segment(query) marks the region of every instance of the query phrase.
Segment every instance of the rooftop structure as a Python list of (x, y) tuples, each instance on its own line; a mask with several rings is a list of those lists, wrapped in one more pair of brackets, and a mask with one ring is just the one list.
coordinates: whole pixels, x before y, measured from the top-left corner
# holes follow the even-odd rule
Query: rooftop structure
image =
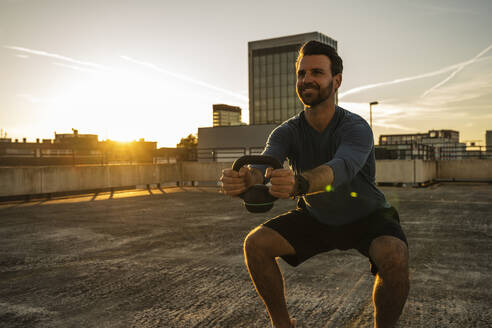
[(73, 133), (64, 133), (60, 134), (55, 132), (55, 136), (54, 143), (58, 143), (70, 145), (74, 145), (90, 147), (95, 147), (98, 142), (98, 135), (94, 134), (79, 134), (77, 129), (72, 129)]
[(213, 127), (204, 127), (198, 129), (198, 161), (226, 161), (231, 162), (243, 155), (252, 154), (259, 154), (263, 149), (266, 141), (269, 135), (277, 125), (275, 124), (268, 124), (264, 125), (252, 125)]
[(149, 142), (142, 139), (138, 141), (122, 143), (108, 140), (98, 141), (98, 135), (94, 134), (79, 134), (77, 129), (73, 129), (73, 133), (55, 133), (55, 139), (36, 139), (36, 142), (27, 142), (27, 138), (23, 138), (21, 143), (16, 138), (13, 143), (11, 138), (2, 138), (0, 141), (0, 165), (5, 166), (13, 166), (24, 165), (28, 166), (51, 165), (103, 164), (142, 163), (152, 163), (154, 152), (158, 142)]

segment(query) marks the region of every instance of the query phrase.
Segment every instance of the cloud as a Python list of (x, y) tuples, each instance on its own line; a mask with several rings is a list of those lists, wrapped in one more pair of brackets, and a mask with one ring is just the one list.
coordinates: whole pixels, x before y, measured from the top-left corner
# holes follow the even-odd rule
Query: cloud
[[(466, 66), (470, 63), (476, 63), (480, 61), (487, 60), (491, 58), (490, 56), (487, 57), (477, 58), (456, 64), (445, 67), (438, 70), (426, 73), (408, 77), (401, 78), (389, 81), (371, 84), (366, 85), (350, 89), (344, 92), (339, 93), (339, 99), (342, 99), (348, 95), (357, 93), (366, 90), (374, 88), (396, 84), (410, 81), (420, 79), (431, 77), (446, 73), (457, 69), (462, 66)], [(492, 45), (485, 49), (488, 50)]]
[(12, 46), (3, 46), (5, 48), (35, 55), (53, 58), (64, 61), (83, 66), (85, 66), (105, 71), (109, 70), (109, 68), (105, 66), (90, 62), (85, 61), (81, 61), (76, 59), (61, 55), (47, 52), (39, 50), (30, 49), (22, 47)]
[[(27, 54), (52, 58), (63, 61), (64, 62), (55, 62), (52, 64), (62, 67), (74, 70), (95, 73), (102, 71), (115, 73), (116, 71), (109, 67), (92, 62), (86, 61), (82, 61), (77, 59), (62, 55), (39, 50), (15, 46), (4, 46), (4, 48), (21, 52), (24, 53), (15, 55), (21, 58), (29, 58)], [(165, 70), (154, 64), (134, 59), (127, 56), (121, 56), (121, 58), (129, 62), (152, 69), (152, 70), (172, 76), (186, 82), (201, 86), (219, 92), (224, 95), (232, 96), (240, 100), (243, 104), (248, 104), (248, 99), (247, 95), (221, 88), (212, 84), (195, 79), (191, 77)], [(37, 102), (35, 97), (23, 95), (21, 96), (32, 102)]]
[(126, 56), (119, 56), (123, 59), (132, 63), (146, 67), (156, 71), (162, 73), (175, 77), (184, 81), (188, 82), (220, 92), (239, 99), (246, 103), (248, 102), (248, 97), (243, 95), (243, 94), (224, 89), (208, 83), (195, 79), (191, 77), (176, 73), (165, 70), (161, 68), (154, 64), (134, 59), (130, 57)]
[(54, 62), (53, 64), (57, 66), (58, 66), (71, 69), (74, 70), (86, 72), (95, 73), (99, 73), (99, 71), (91, 69), (78, 66), (65, 64), (64, 63)]
[[(415, 130), (409, 127), (398, 124), (404, 119), (417, 115), (413, 109), (406, 106), (403, 106), (391, 104), (379, 104), (373, 108), (373, 125), (379, 127), (389, 128), (407, 131)], [(363, 117), (369, 122), (369, 107), (367, 103), (353, 102), (339, 102), (340, 106), (358, 114)]]
[[(448, 105), (455, 103), (468, 101), (492, 94), (491, 92), (492, 88), (492, 73), (481, 75), (471, 80), (467, 80), (453, 83), (453, 84), (433, 91), (433, 93), (425, 98), (421, 98), (418, 102), (424, 105), (432, 106), (441, 105)], [(466, 105), (470, 107), (470, 104)]]
[(491, 49), (492, 49), (492, 44), (483, 50), (473, 58), (470, 60), (462, 63), (457, 66), (449, 76), (432, 87), (424, 92), (421, 97), (425, 97), (426, 96), (430, 93), (443, 85), (454, 77), (465, 67), (474, 63), (481, 57)]

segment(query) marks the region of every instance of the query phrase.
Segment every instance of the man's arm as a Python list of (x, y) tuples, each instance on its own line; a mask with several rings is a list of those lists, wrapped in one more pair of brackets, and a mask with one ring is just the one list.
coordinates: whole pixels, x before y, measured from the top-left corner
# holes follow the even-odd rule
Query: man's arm
[(333, 183), (334, 177), (333, 170), (329, 165), (323, 164), (311, 170), (303, 172), (301, 175), (308, 183), (307, 190), (304, 190), (304, 186), (302, 180), (295, 176), (294, 172), (290, 169), (279, 169), (275, 170), (268, 168), (266, 173), (266, 177), (269, 178), (272, 185), (270, 189), (270, 193), (277, 198), (287, 198), (303, 194), (309, 194), (326, 191), (327, 187)]
[[(253, 185), (258, 184), (263, 184), (264, 180), (264, 176), (263, 173), (266, 167), (261, 165), (253, 165), (255, 166), (243, 167), (237, 173), (231, 169), (224, 169), (220, 179), (224, 193), (233, 196), (238, 196), (248, 188)], [(262, 154), (276, 157), (282, 164), (287, 155), (291, 137), (291, 135), (287, 126), (281, 125), (272, 131), (272, 132), (269, 136)]]
[(310, 194), (327, 191), (329, 187), (336, 187), (351, 181), (364, 165), (373, 147), (373, 138), (372, 131), (366, 123), (359, 123), (346, 130), (342, 136), (342, 140), (332, 160), (308, 171), (301, 172), (301, 176), (307, 180), (308, 188), (303, 188), (305, 184), (302, 179), (296, 178), (291, 170), (284, 169), (267, 171), (267, 177), (271, 176), (272, 187), (270, 189), (270, 193), (279, 198), (287, 198), (291, 196)]
[(327, 186), (331, 186), (334, 180), (334, 174), (332, 169), (329, 165), (323, 164), (311, 170), (303, 172), (301, 175), (308, 181), (309, 185), (307, 194), (315, 193), (327, 190)]

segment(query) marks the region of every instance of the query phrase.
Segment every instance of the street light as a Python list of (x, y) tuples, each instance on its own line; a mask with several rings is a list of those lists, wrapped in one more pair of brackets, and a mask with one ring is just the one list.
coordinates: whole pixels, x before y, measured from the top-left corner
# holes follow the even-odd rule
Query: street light
[(370, 107), (370, 126), (372, 130), (372, 106), (374, 105), (378, 105), (378, 101), (374, 101), (369, 103)]

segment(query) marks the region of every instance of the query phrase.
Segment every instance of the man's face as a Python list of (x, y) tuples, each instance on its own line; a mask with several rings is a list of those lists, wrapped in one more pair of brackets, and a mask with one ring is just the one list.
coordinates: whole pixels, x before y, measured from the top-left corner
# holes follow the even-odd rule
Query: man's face
[(338, 79), (338, 74), (334, 85), (334, 79), (331, 73), (331, 61), (326, 55), (309, 55), (301, 58), (297, 72), (297, 85), (296, 87), (298, 96), (305, 106), (312, 107), (329, 100), (339, 86), (340, 82)]

